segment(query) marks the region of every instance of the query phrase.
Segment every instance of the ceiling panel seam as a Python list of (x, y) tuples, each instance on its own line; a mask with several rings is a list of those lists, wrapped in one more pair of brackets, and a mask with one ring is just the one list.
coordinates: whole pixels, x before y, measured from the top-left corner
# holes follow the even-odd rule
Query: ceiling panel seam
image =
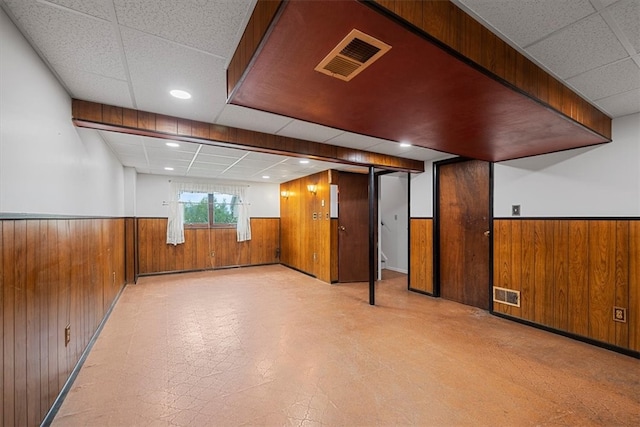
[[(136, 109), (138, 108), (128, 63), (120, 29), (118, 22), (117, 15), (113, 1), (110, 1), (110, 5), (109, 10), (112, 18), (111, 23), (114, 35), (118, 44), (119, 52), (126, 78), (127, 85), (133, 108)], [(145, 155), (146, 157), (146, 150)]]

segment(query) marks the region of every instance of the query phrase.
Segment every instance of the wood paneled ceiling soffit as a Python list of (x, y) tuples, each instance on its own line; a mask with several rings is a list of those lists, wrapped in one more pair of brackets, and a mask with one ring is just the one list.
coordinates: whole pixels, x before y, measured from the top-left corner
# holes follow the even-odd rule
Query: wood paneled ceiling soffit
[(73, 123), (79, 127), (110, 131), (128, 134), (175, 140), (195, 143), (296, 157), (303, 157), (343, 164), (363, 166), (373, 166), (385, 169), (410, 172), (424, 172), (424, 162), (415, 160), (361, 150), (336, 146), (220, 125), (196, 121), (115, 106), (74, 99), (72, 103), (72, 113)]
[[(301, 1), (259, 0), (227, 71), (228, 96), (231, 103), (361, 134), (399, 142), (404, 141), (435, 150), (488, 161), (500, 161), (604, 143), (611, 140), (611, 119), (518, 52), (449, 1), (393, 0), (358, 1), (354, 0)], [(349, 81), (338, 80), (315, 70), (319, 63), (354, 29), (391, 47), (373, 64)]]

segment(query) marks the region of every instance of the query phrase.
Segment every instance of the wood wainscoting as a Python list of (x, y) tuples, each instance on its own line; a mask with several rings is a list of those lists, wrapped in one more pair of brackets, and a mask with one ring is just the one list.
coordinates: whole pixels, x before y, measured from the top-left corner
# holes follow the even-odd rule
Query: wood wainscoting
[(221, 268), (225, 267), (270, 264), (279, 262), (278, 251), (280, 247), (280, 218), (251, 218), (252, 240), (244, 242), (237, 242), (236, 228), (185, 228), (185, 244), (175, 245), (166, 245), (166, 234), (167, 218), (137, 218), (137, 224), (139, 274), (149, 274)]
[[(0, 341), (0, 358), (3, 362), (0, 373), (0, 426), (33, 426), (41, 423), (125, 282), (124, 258), (125, 236), (124, 219), (2, 219), (0, 223), (0, 330), (2, 334)], [(65, 346), (65, 328), (70, 326), (70, 342)]]
[[(528, 321), (561, 331), (636, 352), (640, 351), (640, 219), (494, 219), (494, 286), (520, 291), (520, 307), (509, 306), (494, 302), (494, 312)], [(614, 306), (626, 309), (626, 322), (614, 321)]]
[(410, 218), (410, 266), (409, 289), (415, 291), (428, 294), (433, 295), (433, 220), (430, 218)]

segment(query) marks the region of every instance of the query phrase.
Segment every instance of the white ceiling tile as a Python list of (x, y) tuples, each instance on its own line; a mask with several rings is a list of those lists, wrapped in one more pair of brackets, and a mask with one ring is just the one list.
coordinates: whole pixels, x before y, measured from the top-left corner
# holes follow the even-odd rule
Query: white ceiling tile
[(389, 142), (389, 141), (381, 139), (357, 134), (346, 132), (332, 139), (327, 141), (327, 143), (335, 145), (357, 149), (366, 150), (371, 147), (377, 145), (384, 143)]
[(566, 78), (580, 74), (586, 71), (626, 57), (627, 53), (617, 38), (600, 15), (594, 15), (529, 47), (526, 51), (552, 71), (563, 78)]
[(640, 53), (640, 1), (636, 0), (625, 0), (617, 3), (608, 10), (611, 15), (615, 20), (637, 53)]
[(66, 67), (58, 64), (55, 69), (59, 77), (69, 90), (72, 97), (78, 99), (129, 108), (134, 108), (131, 98), (129, 88), (127, 81), (116, 79)]
[(203, 155), (199, 155), (194, 163), (194, 166), (197, 165), (200, 167), (211, 167), (216, 166), (214, 167), (222, 166), (226, 168), (236, 162), (238, 160), (233, 158), (220, 156)]
[(107, 144), (116, 152), (123, 155), (130, 156), (140, 156), (144, 159), (144, 149), (140, 146), (133, 145), (127, 144), (120, 144), (111, 142)]
[(634, 89), (640, 88), (640, 68), (633, 60), (629, 59), (623, 61), (604, 66), (587, 72), (568, 80), (569, 84), (589, 99), (596, 100), (624, 92)]
[(226, 58), (230, 58), (236, 48), (235, 43), (244, 29), (241, 25), (251, 10), (252, 0), (204, 0), (184, 2), (172, 0), (139, 0), (135, 1), (115, 0), (114, 2), (119, 24), (129, 27)]
[(227, 126), (267, 133), (274, 134), (279, 130), (289, 123), (293, 119), (273, 114), (230, 104), (227, 104), (218, 118), (216, 123)]
[(110, 2), (103, 0), (42, 0), (44, 1), (66, 7), (74, 10), (83, 13), (106, 20), (111, 20), (112, 16), (112, 6)]
[(279, 131), (278, 135), (305, 140), (317, 142), (324, 142), (337, 136), (345, 132), (344, 131), (316, 124), (305, 122), (298, 120), (293, 120)]
[(259, 160), (267, 162), (276, 163), (283, 161), (283, 159), (292, 159), (278, 155), (268, 153), (254, 152), (249, 152), (248, 156), (245, 158), (250, 159), (248, 158), (252, 159)]
[(193, 158), (194, 154), (192, 153), (176, 151), (168, 149), (147, 148), (146, 151), (150, 161), (165, 160), (172, 160), (174, 159), (182, 161), (190, 162)]
[(402, 157), (402, 153), (407, 153), (411, 151), (412, 147), (401, 147), (399, 143), (395, 142), (385, 142), (368, 148), (367, 151), (371, 151), (377, 153), (385, 154), (389, 155), (400, 156)]
[(144, 137), (140, 136), (114, 132), (103, 131), (99, 131), (101, 135), (107, 142), (111, 142), (119, 144), (124, 144), (135, 145), (141, 147), (143, 146)]
[(212, 155), (213, 156), (222, 156), (237, 159), (241, 157), (246, 154), (245, 150), (222, 147), (218, 147), (209, 145), (203, 145), (199, 153), (200, 156)]
[(488, 24), (497, 29), (508, 38), (520, 46), (526, 46), (596, 11), (588, 0), (458, 0), (461, 4), (477, 15), (481, 16)]
[[(199, 146), (199, 143), (193, 143), (181, 141), (175, 141), (167, 139), (150, 137), (143, 137), (143, 142), (146, 147), (150, 148), (167, 149), (173, 151), (180, 151), (192, 153), (196, 152)], [(179, 144), (179, 147), (168, 147), (166, 144), (171, 142)]]
[(598, 101), (596, 105), (613, 117), (619, 117), (635, 113), (640, 112), (640, 89), (636, 89), (631, 91), (609, 97)]
[(221, 165), (215, 164), (210, 164), (198, 162), (194, 162), (194, 163), (191, 167), (192, 172), (193, 171), (203, 171), (216, 172), (218, 173), (223, 171), (228, 168), (228, 165), (220, 164)]
[(402, 157), (404, 157), (415, 160), (428, 161), (449, 157), (453, 157), (452, 155), (438, 151), (420, 147), (413, 147), (413, 149), (406, 153), (402, 154)]
[(67, 11), (49, 4), (32, 1), (16, 0), (5, 0), (6, 4), (18, 21), (21, 27), (29, 36), (38, 47), (50, 64), (59, 65), (121, 80), (127, 79), (121, 59), (119, 46), (111, 23), (103, 20)]
[[(138, 31), (122, 28), (121, 32), (137, 106), (141, 110), (194, 119), (199, 121), (212, 122), (226, 103), (226, 74), (224, 70), (224, 60), (201, 52), (179, 46)], [(191, 93), (192, 98), (187, 100), (176, 99), (169, 95), (170, 89), (182, 89)]]
[(274, 165), (274, 162), (268, 161), (259, 160), (255, 159), (244, 158), (236, 165), (243, 167), (254, 168), (252, 169), (256, 170), (262, 169), (270, 167)]

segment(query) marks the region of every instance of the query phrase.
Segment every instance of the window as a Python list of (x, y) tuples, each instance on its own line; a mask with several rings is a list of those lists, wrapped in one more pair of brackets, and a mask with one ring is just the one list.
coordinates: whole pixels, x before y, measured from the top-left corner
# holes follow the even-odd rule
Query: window
[(235, 195), (220, 193), (181, 192), (179, 200), (184, 205), (184, 225), (190, 227), (231, 227), (237, 225), (238, 215), (238, 197)]

